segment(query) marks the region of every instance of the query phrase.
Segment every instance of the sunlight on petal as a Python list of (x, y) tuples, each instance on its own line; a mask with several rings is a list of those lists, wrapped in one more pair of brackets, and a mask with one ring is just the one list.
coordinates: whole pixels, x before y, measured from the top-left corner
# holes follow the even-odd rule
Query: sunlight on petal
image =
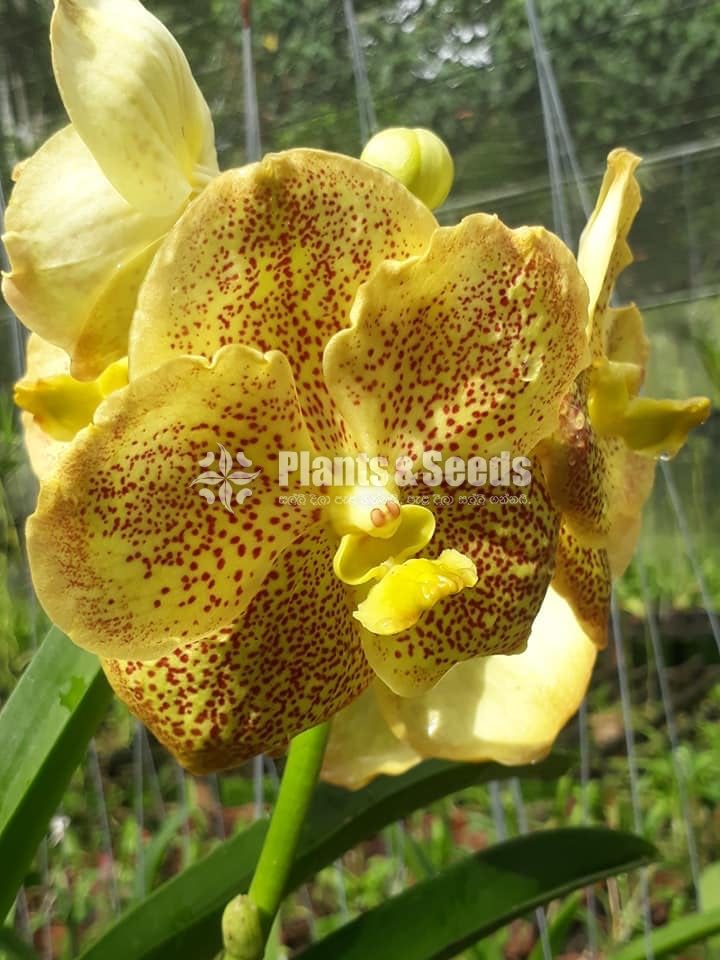
[(128, 203), (147, 214), (177, 214), (193, 192), (217, 172), (213, 128), (209, 109), (193, 78), (184, 53), (167, 29), (136, 0), (57, 0), (51, 26), (53, 66), (63, 102), (76, 129), (108, 179)]
[(72, 127), (66, 127), (47, 141), (31, 158), (23, 164), (7, 208), (4, 239), (12, 271), (3, 277), (2, 291), (7, 301), (22, 322), (41, 337), (64, 349), (73, 358), (72, 373), (80, 379), (95, 379), (109, 363), (127, 354), (128, 331), (139, 287), (159, 238), (167, 232), (174, 218), (146, 216), (128, 205), (109, 183)]
[(395, 734), (421, 755), (464, 761), (490, 760), (505, 764), (519, 764), (539, 761), (549, 752), (559, 732), (577, 710), (587, 689), (596, 655), (596, 647), (583, 631), (567, 603), (550, 588), (535, 622), (525, 651), (514, 655), (476, 658), (457, 665), (430, 691), (419, 697), (401, 698), (377, 682), (376, 689), (381, 708)]
[(400, 775), (421, 761), (421, 757), (406, 743), (394, 736), (378, 706), (374, 683), (357, 699), (333, 718), (330, 736), (325, 755), (321, 776), (323, 780), (346, 789), (357, 790), (379, 775)]

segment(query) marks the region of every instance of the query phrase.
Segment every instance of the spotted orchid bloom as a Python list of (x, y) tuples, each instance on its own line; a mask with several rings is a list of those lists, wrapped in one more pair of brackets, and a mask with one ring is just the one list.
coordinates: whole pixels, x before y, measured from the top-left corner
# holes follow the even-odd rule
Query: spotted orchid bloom
[(210, 111), (193, 78), (183, 52), (164, 26), (136, 0), (56, 0), (51, 23), (52, 62), (58, 87), (71, 122), (14, 171), (15, 184), (7, 210), (4, 239), (11, 267), (1, 286), (7, 302), (26, 326), (70, 355), (72, 376), (84, 381), (97, 379), (109, 364), (127, 355), (128, 331), (140, 285), (160, 242), (188, 204), (218, 172)]
[(640, 530), (642, 508), (652, 489), (657, 458), (676, 454), (692, 429), (707, 418), (710, 407), (708, 399), (699, 396), (686, 400), (658, 400), (639, 396), (650, 351), (639, 309), (633, 304), (617, 307), (610, 305), (616, 280), (633, 258), (626, 239), (642, 200), (635, 172), (640, 159), (625, 149), (611, 152), (595, 208), (580, 239), (578, 263), (589, 290), (589, 337), (592, 363), (581, 373), (561, 408), (560, 428), (536, 450), (554, 505), (562, 515), (555, 583), (561, 595), (570, 598), (588, 633), (603, 647), (606, 641), (611, 579), (622, 575), (632, 557)]
[(598, 649), (607, 642), (611, 581), (623, 573), (637, 544), (642, 507), (651, 492), (658, 454), (676, 454), (691, 430), (707, 417), (710, 403), (703, 397), (678, 402), (637, 397), (650, 351), (641, 316), (636, 306), (611, 307), (610, 301), (617, 276), (633, 260), (626, 239), (641, 201), (635, 172), (639, 159), (624, 149), (611, 152), (598, 199), (581, 239), (578, 262), (590, 294), (588, 335), (593, 358), (561, 405), (560, 428), (536, 448), (560, 523), (553, 579), (534, 624), (526, 649), (518, 654), (478, 657), (455, 665), (432, 689), (413, 698), (398, 697), (380, 678), (334, 719), (323, 772), (325, 780), (356, 789), (381, 773), (398, 775), (427, 757), (512, 764), (534, 762), (546, 756), (561, 729), (578, 708), (588, 684)]
[[(527, 457), (560, 426), (560, 405), (588, 360), (586, 290), (574, 258), (559, 240), (539, 227), (511, 231), (493, 216), (473, 215), (454, 228), (440, 228), (427, 208), (389, 175), (358, 160), (314, 150), (294, 150), (216, 177), (186, 211), (159, 249), (141, 288), (129, 338), (129, 384), (104, 400), (91, 423), (69, 442), (42, 483), (38, 507), (28, 526), (29, 553), (38, 596), (51, 617), (75, 642), (99, 654), (115, 690), (189, 769), (200, 772), (230, 766), (261, 751), (280, 753), (294, 734), (335, 714), (366, 690), (375, 676), (401, 698), (428, 692), (457, 662), (523, 650), (554, 570), (559, 519), (537, 468), (523, 498), (496, 497), (481, 508), (460, 501), (465, 488), (454, 488), (454, 504), (432, 511), (391, 477), (367, 503), (356, 486), (333, 491), (330, 505), (291, 506), (278, 486), (279, 451), (305, 451), (330, 457), (378, 456), (415, 465), (427, 449), (464, 459), (510, 453)], [(206, 455), (220, 443), (260, 469), (251, 496), (233, 511), (205, 503), (192, 484)]]

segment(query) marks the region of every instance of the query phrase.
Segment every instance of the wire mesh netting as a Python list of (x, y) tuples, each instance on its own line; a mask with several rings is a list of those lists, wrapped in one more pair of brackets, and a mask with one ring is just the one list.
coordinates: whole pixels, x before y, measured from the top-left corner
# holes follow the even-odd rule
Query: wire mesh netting
[[(671, 0), (485, 0), (309, 1), (302, 4), (217, 0), (204, 4), (169, 1), (147, 4), (179, 38), (213, 113), (222, 169), (259, 158), (261, 152), (303, 145), (357, 154), (375, 129), (393, 125), (428, 126), (446, 139), (455, 160), (456, 183), (438, 218), (449, 225), (476, 209), (496, 213), (508, 224), (544, 223), (575, 249), (610, 148), (621, 143), (642, 155), (643, 206), (631, 238), (636, 261), (620, 280), (620, 301), (635, 300), (644, 314), (653, 349), (647, 380), (649, 394), (720, 396), (720, 249), (716, 240), (720, 170), (720, 4)], [(511, 925), (463, 955), (506, 958), (605, 955), (637, 933), (646, 935), (646, 956), (653, 956), (650, 931), (701, 906), (720, 906), (717, 876), (720, 785), (720, 621), (719, 505), (715, 493), (720, 420), (715, 412), (675, 459), (661, 464), (635, 560), (615, 591), (611, 643), (600, 658), (588, 697), (560, 743), (579, 754), (576, 768), (553, 783), (506, 781), (469, 789), (395, 825), (319, 874), (287, 903), (273, 949), (278, 957), (298, 950), (364, 909), (496, 839), (564, 823), (600, 823), (632, 829), (657, 843), (663, 860), (652, 868), (600, 884)], [(124, 909), (268, 809), (277, 793), (278, 766), (261, 757), (244, 769), (206, 778), (189, 777), (116, 702), (50, 825), (10, 919), (21, 938), (43, 958), (75, 958)], [(2, 381), (3, 577), (0, 586), (0, 694), (7, 697), (48, 626), (32, 595), (21, 531), (36, 494), (11, 406), (11, 386), (22, 372), (23, 333), (5, 308), (3, 322)], [(33, 0), (0, 0), (0, 172), (6, 196), (14, 167), (65, 121), (52, 76), (47, 39), (51, 5)], [(710, 946), (688, 948), (684, 956), (713, 956)]]

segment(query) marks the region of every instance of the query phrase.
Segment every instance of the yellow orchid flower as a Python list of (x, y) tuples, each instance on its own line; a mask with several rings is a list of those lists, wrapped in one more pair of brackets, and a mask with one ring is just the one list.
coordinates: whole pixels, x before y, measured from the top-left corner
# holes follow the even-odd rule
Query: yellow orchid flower
[(7, 208), (5, 243), (11, 267), (2, 284), (4, 297), (26, 326), (70, 354), (73, 377), (94, 381), (110, 363), (126, 355), (128, 330), (140, 285), (161, 240), (191, 200), (218, 171), (211, 117), (181, 49), (163, 25), (136, 0), (56, 0), (51, 26), (52, 61), (58, 87), (71, 123), (44, 143), (34, 155), (15, 168), (15, 185)]
[(710, 404), (704, 397), (683, 401), (658, 401), (637, 397), (650, 350), (636, 306), (613, 308), (608, 305), (617, 275), (632, 259), (626, 239), (641, 200), (634, 172), (639, 159), (623, 149), (611, 152), (598, 201), (580, 242), (579, 264), (590, 293), (589, 330), (593, 359), (561, 406), (561, 428), (535, 450), (544, 467), (551, 498), (560, 515), (554, 576), (523, 653), (475, 658), (454, 666), (433, 689), (413, 698), (399, 697), (378, 678), (359, 698), (335, 716), (322, 774), (326, 780), (355, 790), (382, 773), (397, 775), (427, 757), (512, 764), (534, 762), (545, 757), (563, 726), (579, 707), (589, 682), (597, 651), (606, 644), (612, 578), (622, 574), (636, 546), (642, 507), (652, 488), (658, 453), (675, 454), (691, 429), (706, 418)]
[(562, 515), (555, 586), (573, 605), (586, 629), (601, 647), (606, 641), (611, 576), (620, 577), (632, 557), (640, 530), (642, 508), (652, 489), (657, 457), (675, 455), (692, 429), (706, 419), (711, 405), (701, 396), (684, 401), (651, 399), (637, 396), (643, 381), (649, 350), (640, 313), (634, 304), (614, 308), (610, 303), (617, 277), (633, 260), (626, 238), (640, 205), (640, 189), (634, 174), (640, 159), (625, 149), (615, 149), (610, 155), (595, 208), (581, 237), (577, 262), (590, 291), (588, 333), (593, 361), (580, 375), (563, 403), (559, 430), (537, 448), (553, 504)]
[[(559, 519), (537, 468), (522, 498), (490, 497), (482, 509), (472, 503), (473, 486), (453, 486), (453, 503), (433, 510), (416, 501), (432, 487), (403, 486), (393, 474), (363, 502), (364, 489), (348, 484), (337, 499), (300, 509), (280, 500), (277, 480), (281, 450), (337, 457), (383, 457), (417, 467), (427, 449), (460, 459), (527, 454), (559, 427), (560, 405), (588, 360), (586, 290), (573, 257), (559, 240), (540, 228), (508, 229), (493, 216), (473, 215), (454, 228), (439, 228), (430, 211), (391, 176), (358, 160), (314, 150), (292, 150), (214, 179), (186, 211), (161, 246), (142, 285), (129, 339), (129, 384), (100, 403), (93, 422), (68, 444), (42, 486), (37, 510), (27, 526), (33, 580), (46, 611), (77, 643), (98, 653), (117, 692), (191, 770), (204, 771), (233, 765), (260, 751), (281, 752), (293, 735), (350, 705), (377, 676), (399, 697), (427, 693), (457, 662), (523, 650), (553, 573)], [(249, 498), (233, 511), (208, 505), (192, 483), (218, 442), (260, 469)]]

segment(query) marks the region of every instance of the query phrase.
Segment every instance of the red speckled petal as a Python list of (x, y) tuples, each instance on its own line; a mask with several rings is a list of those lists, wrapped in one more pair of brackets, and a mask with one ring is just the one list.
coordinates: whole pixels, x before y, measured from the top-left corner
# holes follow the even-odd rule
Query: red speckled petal
[(321, 776), (323, 780), (348, 789), (360, 789), (379, 774), (400, 775), (423, 759), (406, 743), (393, 734), (378, 706), (376, 690), (379, 684), (371, 684), (364, 693), (333, 718), (330, 736), (325, 755)]
[(570, 604), (579, 623), (586, 635), (601, 649), (607, 645), (611, 590), (611, 573), (607, 551), (603, 548), (582, 547), (564, 523), (560, 525), (555, 573), (552, 583), (553, 589)]
[[(435, 535), (423, 554), (436, 557), (445, 549), (455, 549), (475, 562), (479, 579), (476, 585), (443, 600), (421, 616), (416, 626), (402, 634), (379, 636), (363, 631), (363, 645), (369, 661), (381, 679), (401, 696), (413, 696), (431, 687), (457, 662), (474, 657), (522, 650), (553, 574), (559, 520), (539, 479), (524, 489), (468, 488), (430, 490), (430, 504), (438, 520)], [(433, 502), (433, 495), (452, 497), (452, 503)]]
[(326, 348), (324, 364), (328, 385), (357, 443), (367, 452), (393, 458), (405, 454), (415, 457), (428, 444), (460, 454), (492, 456), (506, 449), (526, 455), (540, 439), (557, 428), (559, 404), (587, 360), (586, 323), (586, 290), (572, 255), (557, 238), (540, 228), (507, 229), (496, 217), (479, 214), (466, 218), (458, 227), (438, 229), (426, 254), (405, 263), (384, 263), (358, 293), (352, 312), (353, 327), (336, 335)]
[(590, 547), (605, 547), (612, 556), (617, 554), (617, 560), (611, 563), (614, 577), (620, 575), (631, 556), (639, 528), (638, 521), (642, 508), (652, 489), (656, 462), (629, 450), (622, 439), (614, 437), (598, 437), (594, 431), (587, 415), (587, 375), (583, 372), (561, 408), (560, 428), (552, 437), (541, 444), (537, 451), (554, 506), (563, 514), (565, 523), (582, 545)]
[(373, 675), (364, 658), (350, 612), (346, 590), (331, 572), (334, 547), (319, 524), (296, 543), (287, 548), (237, 624), (224, 635), (189, 644), (156, 661), (103, 661), (104, 669), (117, 694), (189, 771), (200, 774), (232, 767), (261, 752), (276, 754), (284, 752), (291, 737), (333, 715), (365, 690)]
[[(53, 473), (42, 484), (37, 510), (28, 523), (28, 544), (34, 584), (49, 617), (79, 645), (105, 656), (152, 658), (174, 649), (182, 639), (197, 639), (233, 621), (258, 590), (278, 554), (312, 522), (308, 512), (277, 504), (276, 451), (308, 443), (294, 393), (291, 373), (282, 353), (263, 355), (251, 349), (233, 346), (220, 351), (212, 364), (199, 358), (179, 358), (112, 395), (97, 410), (95, 423), (81, 432), (61, 456)], [(192, 483), (202, 472), (241, 472), (230, 458), (242, 453), (260, 473), (250, 484)], [(251, 488), (251, 497), (239, 503), (237, 494)], [(219, 456), (218, 443), (227, 448), (228, 457)]]
[(156, 366), (175, 354), (212, 355), (222, 344), (241, 343), (263, 350), (280, 349), (287, 355), (296, 379), (302, 408), (311, 433), (319, 435), (318, 448), (326, 451), (338, 445), (339, 428), (322, 378), (321, 353), (330, 336), (347, 325), (350, 307), (357, 288), (384, 258), (402, 259), (424, 251), (437, 224), (431, 213), (391, 176), (349, 157), (313, 150), (294, 150), (266, 157), (261, 163), (229, 171), (212, 182), (186, 212), (159, 252), (143, 288), (131, 333), (130, 362), (131, 378)]
[(461, 761), (493, 761), (509, 765), (535, 762), (548, 754), (557, 735), (578, 708), (586, 692), (596, 655), (596, 647), (584, 633), (568, 604), (550, 588), (535, 622), (525, 651), (511, 656), (494, 656), (470, 660), (454, 667), (433, 690), (417, 698), (404, 699), (377, 684), (378, 701), (394, 733), (421, 755)]

